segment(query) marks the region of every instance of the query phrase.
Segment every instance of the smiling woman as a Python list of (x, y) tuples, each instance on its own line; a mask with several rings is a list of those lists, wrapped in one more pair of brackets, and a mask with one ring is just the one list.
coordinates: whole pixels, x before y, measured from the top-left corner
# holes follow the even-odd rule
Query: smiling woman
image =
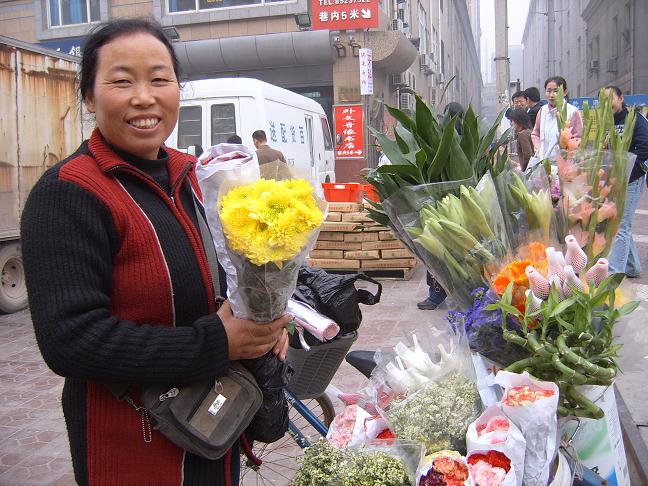
[[(177, 123), (179, 108), (178, 61), (159, 24), (143, 19), (125, 19), (102, 24), (88, 37), (82, 56), (79, 91), (90, 112), (95, 113), (97, 128), (75, 153), (45, 173), (33, 188), (23, 211), (21, 233), (24, 266), (35, 334), (47, 365), (66, 378), (62, 403), (67, 425), (76, 482), (81, 485), (217, 485), (238, 484), (238, 443), (220, 460), (208, 460), (186, 452), (151, 427), (139, 406), (141, 388), (156, 385), (179, 387), (192, 383), (212, 381), (228, 374), (231, 360), (258, 358), (271, 350), (283, 360), (287, 348), (286, 315), (265, 325), (234, 318), (228, 303), (216, 308), (217, 291), (225, 296), (225, 284), (212, 275), (197, 225), (203, 209), (196, 197), (200, 193), (193, 169), (195, 158), (162, 145)], [(127, 384), (131, 404), (118, 400), (104, 383)]]

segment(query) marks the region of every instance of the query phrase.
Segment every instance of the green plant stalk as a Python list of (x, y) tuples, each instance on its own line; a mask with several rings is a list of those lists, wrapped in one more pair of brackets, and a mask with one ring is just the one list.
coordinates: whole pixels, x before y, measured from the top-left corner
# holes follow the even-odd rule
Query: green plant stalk
[(571, 386), (567, 386), (566, 391), (569, 398), (571, 400), (579, 406), (587, 415), (582, 415), (590, 418), (599, 419), (604, 417), (604, 413), (601, 408), (594, 403), (579, 392), (575, 387)]
[(556, 338), (556, 342), (560, 355), (572, 364), (586, 370), (593, 377), (605, 379), (611, 379), (616, 376), (616, 372), (614, 369), (606, 368), (596, 365), (581, 356), (578, 355), (571, 350), (567, 345), (565, 341), (565, 336), (562, 334)]

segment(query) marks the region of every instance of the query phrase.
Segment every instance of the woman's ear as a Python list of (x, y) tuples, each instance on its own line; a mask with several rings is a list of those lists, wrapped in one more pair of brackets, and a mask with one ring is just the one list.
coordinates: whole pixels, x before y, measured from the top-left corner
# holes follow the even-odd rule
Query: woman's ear
[(87, 93), (84, 102), (85, 100), (86, 107), (89, 113), (95, 113), (95, 110), (94, 97), (92, 93)]

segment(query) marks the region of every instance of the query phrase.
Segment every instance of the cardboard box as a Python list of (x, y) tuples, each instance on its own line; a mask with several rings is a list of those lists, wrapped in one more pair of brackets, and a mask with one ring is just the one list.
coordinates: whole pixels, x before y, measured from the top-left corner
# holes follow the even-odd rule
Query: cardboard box
[(314, 249), (321, 250), (362, 250), (362, 243), (358, 242), (329, 241), (322, 241), (318, 240), (315, 244)]
[(318, 236), (318, 241), (344, 241), (344, 233), (339, 232), (321, 231)]
[(389, 268), (412, 268), (416, 266), (416, 259), (392, 259), (388, 260), (362, 260), (362, 268), (370, 269)]
[(364, 229), (364, 231), (378, 232), (382, 232), (388, 230), (389, 228), (385, 226), (380, 225), (374, 222), (373, 224), (369, 223), (367, 223)]
[(347, 259), (370, 260), (376, 260), (380, 258), (380, 250), (361, 250), (357, 251), (344, 251), (344, 258)]
[(357, 233), (344, 233), (344, 241), (353, 242), (378, 241), (377, 233), (355, 232)]
[(323, 250), (312, 250), (310, 253), (309, 258), (318, 259), (340, 259), (344, 258), (344, 250)]
[(308, 266), (314, 267), (334, 269), (360, 269), (360, 260), (334, 259), (309, 259)]
[(329, 212), (327, 215), (325, 222), (326, 221), (334, 222), (338, 222), (342, 221), (342, 214), (344, 213), (334, 212)]
[(368, 216), (367, 212), (354, 212), (352, 213), (341, 213), (342, 221), (347, 222), (374, 222)]
[(358, 212), (362, 211), (363, 207), (362, 203), (342, 202), (328, 202), (328, 208), (329, 212)]
[(381, 257), (385, 259), (410, 258), (414, 258), (414, 256), (409, 250), (405, 249), (382, 249), (381, 252)]
[(391, 230), (386, 230), (388, 231), (380, 231), (378, 234), (379, 240), (383, 241), (396, 239), (394, 235)]
[(376, 241), (362, 242), (361, 245), (362, 245), (361, 250), (393, 249), (403, 249), (404, 245), (398, 240), (394, 240), (392, 241)]
[(332, 222), (326, 221), (322, 223), (322, 231), (329, 231), (348, 232), (359, 231), (363, 228), (357, 223), (349, 222)]

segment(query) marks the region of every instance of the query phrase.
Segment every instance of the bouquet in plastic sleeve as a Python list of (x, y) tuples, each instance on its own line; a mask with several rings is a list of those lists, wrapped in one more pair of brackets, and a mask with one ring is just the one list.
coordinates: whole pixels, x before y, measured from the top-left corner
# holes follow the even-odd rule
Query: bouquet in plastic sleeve
[(382, 206), (396, 229), (396, 236), (408, 246), (423, 261), (430, 272), (440, 283), (451, 298), (462, 308), (470, 304), (470, 292), (486, 282), (497, 261), (508, 253), (506, 233), (494, 185), (490, 174), (486, 174), (475, 187), (471, 180), (437, 183), (403, 188), (383, 202)]
[[(465, 436), (468, 426), (481, 412), (481, 403), (475, 381), (475, 375), (465, 335), (448, 330), (444, 332), (432, 330), (433, 336), (420, 346), (415, 338), (413, 347), (400, 343), (394, 348), (395, 354), (382, 352), (375, 358), (379, 365), (372, 376), (377, 389), (387, 388), (394, 391), (391, 401), (383, 401), (377, 408), (386, 419), (390, 428), (399, 439), (414, 440), (425, 443), (428, 453), (444, 449), (465, 450)], [(437, 351), (433, 348), (432, 342), (437, 344)]]
[(387, 429), (387, 424), (385, 420), (378, 415), (372, 415), (357, 404), (347, 405), (341, 413), (336, 416), (330, 426), (326, 437), (328, 442), (336, 447), (341, 448), (365, 443), (369, 441), (377, 439), (380, 433)]
[(339, 332), (341, 328), (331, 319), (319, 313), (308, 304), (293, 299), (289, 299), (287, 308), (288, 312), (293, 315), (297, 333), (302, 348), (308, 351), (310, 347), (307, 343), (303, 333), (306, 332), (311, 336), (321, 342), (332, 340)]
[(416, 486), (473, 486), (468, 466), (464, 457), (456, 451), (442, 450), (426, 456), (418, 472)]
[(466, 438), (469, 458), (473, 451), (495, 451), (503, 453), (514, 471), (515, 482), (509, 484), (521, 486), (524, 467), (526, 441), (520, 430), (502, 411), (498, 406), (491, 406), (484, 411), (480, 417), (469, 426)]
[(517, 475), (517, 470), (509, 458), (507, 454), (501, 451), (492, 449), (473, 450), (465, 457), (474, 486), (518, 486), (522, 484), (521, 473)]
[[(205, 211), (219, 261), (227, 276), (228, 298), (235, 316), (263, 323), (273, 321), (286, 313), (289, 300), (295, 289), (299, 269), (316, 240), (326, 207), (325, 203), (317, 199), (311, 186), (305, 180), (294, 178), (288, 166), (278, 162), (267, 164), (260, 168), (255, 157), (243, 146), (234, 151), (228, 145), (209, 149), (199, 160), (195, 171), (203, 194)], [(270, 442), (282, 436), (287, 426), (287, 404), (283, 395), (283, 388), (287, 382), (287, 367), (269, 352), (263, 357), (252, 360), (243, 360), (243, 364), (253, 373), (264, 394), (263, 404), (248, 430), (255, 440)]]
[(504, 398), (501, 404), (502, 411), (522, 432), (526, 443), (523, 481), (526, 486), (546, 486), (549, 479), (550, 466), (556, 455), (558, 442), (557, 431), (557, 411), (559, 395), (558, 386), (552, 382), (544, 382), (533, 378), (526, 372), (519, 374), (501, 371), (496, 375), (496, 382), (504, 388)]

